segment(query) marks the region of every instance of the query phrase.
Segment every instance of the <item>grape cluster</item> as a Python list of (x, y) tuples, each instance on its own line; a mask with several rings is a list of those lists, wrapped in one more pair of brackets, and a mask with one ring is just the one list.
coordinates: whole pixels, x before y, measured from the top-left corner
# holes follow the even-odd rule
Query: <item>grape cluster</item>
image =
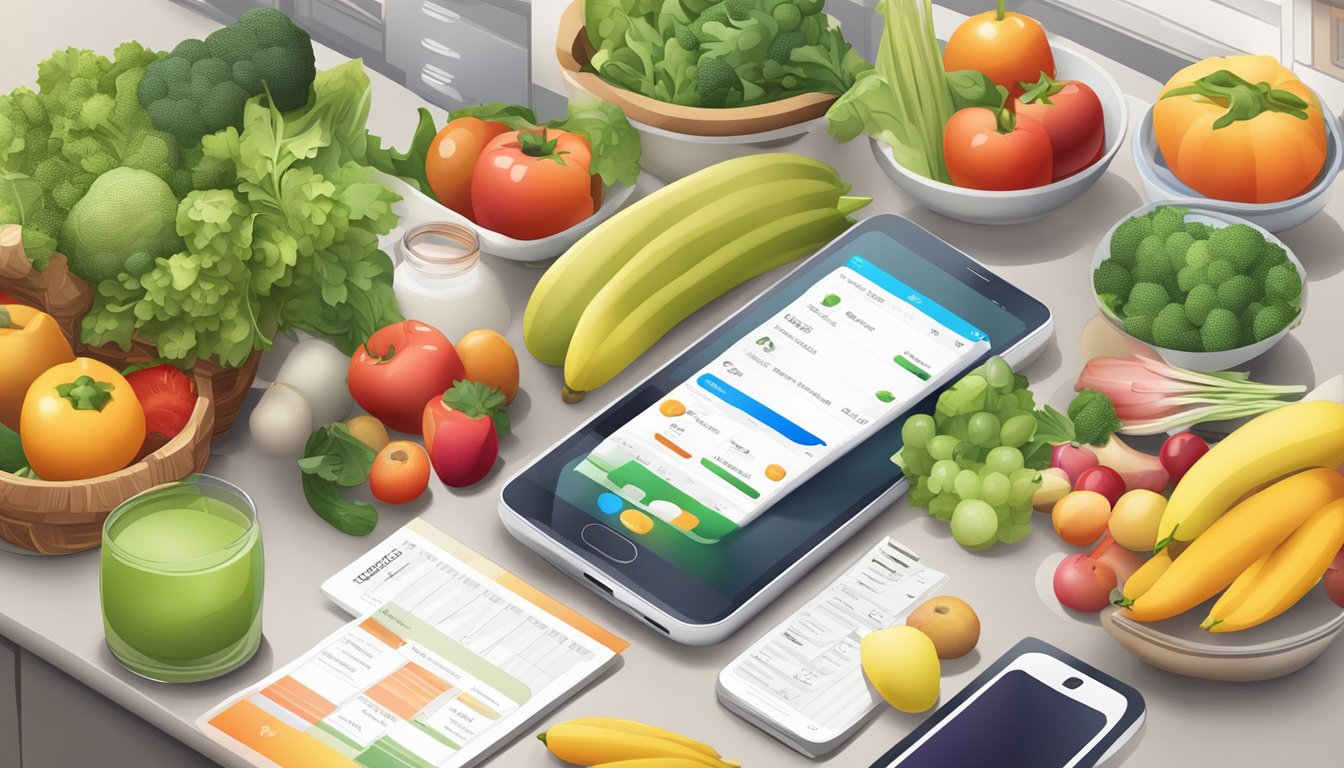
[(994, 357), (939, 395), (934, 415), (919, 414), (909, 417), (902, 427), (903, 449), (892, 459), (903, 468), (910, 484), (909, 502), (949, 525), (956, 541), (968, 549), (982, 550), (997, 542), (1014, 543), (1026, 537), (1031, 529), (1032, 499), (1041, 482), (1039, 471), (1048, 464), (1048, 447), (1033, 441), (1037, 428), (1034, 399), (1024, 376), (1015, 374), (1002, 358)]

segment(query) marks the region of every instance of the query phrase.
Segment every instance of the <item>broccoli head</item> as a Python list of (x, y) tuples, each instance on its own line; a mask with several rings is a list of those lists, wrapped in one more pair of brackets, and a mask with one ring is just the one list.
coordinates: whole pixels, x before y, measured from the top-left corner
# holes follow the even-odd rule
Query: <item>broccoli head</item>
[(1163, 285), (1155, 283), (1139, 282), (1134, 285), (1123, 308), (1123, 313), (1126, 317), (1131, 316), (1156, 316), (1163, 307), (1167, 306), (1170, 301), (1169, 293)]
[(1187, 259), (1187, 266), (1180, 270), (1177, 275), (1177, 281), (1179, 289), (1185, 292), (1190, 293), (1199, 285), (1207, 283), (1208, 275), (1208, 265), (1197, 266), (1192, 264)]
[(733, 67), (720, 58), (712, 56), (703, 56), (698, 63), (697, 72), (697, 92), (703, 105), (723, 104), (730, 92), (741, 89), (743, 84)]
[(1165, 239), (1155, 234), (1147, 237), (1140, 243), (1133, 274), (1136, 282), (1143, 282), (1164, 283), (1173, 277), (1176, 273), (1166, 255), (1165, 248)]
[(1274, 304), (1263, 307), (1255, 316), (1252, 327), (1254, 341), (1261, 341), (1277, 334), (1285, 328), (1297, 317), (1298, 311), (1283, 305)]
[(1263, 288), (1248, 276), (1244, 275), (1235, 275), (1218, 286), (1216, 290), (1219, 307), (1226, 309), (1234, 313), (1241, 314), (1252, 302), (1263, 298)]
[(168, 55), (148, 65), (139, 87), (138, 100), (148, 112), (155, 127), (176, 137), (183, 146), (195, 145), (203, 135), (231, 126), (241, 127), (243, 108), (248, 98), (267, 91), (275, 107), (285, 112), (305, 105), (316, 71), (310, 37), (281, 12), (263, 7), (248, 11), (238, 21), (211, 34), (205, 40), (187, 39), (178, 44)]
[(1212, 229), (1209, 225), (1202, 222), (1187, 222), (1184, 229), (1196, 240), (1207, 240), (1211, 233)]
[(166, 182), (147, 171), (128, 168), (117, 168), (97, 178), (84, 197), (73, 207), (60, 232), (59, 245), (68, 258), (70, 271), (94, 285), (103, 280), (116, 278), (125, 268), (126, 260), (138, 253), (146, 253), (152, 258), (167, 257), (183, 248), (183, 241), (176, 231), (177, 200)]
[(1067, 408), (1067, 413), (1074, 426), (1076, 442), (1097, 446), (1103, 446), (1110, 440), (1111, 436), (1123, 426), (1109, 397), (1100, 392), (1084, 389), (1076, 395)]
[(1152, 334), (1153, 320), (1153, 316), (1141, 315), (1136, 315), (1132, 316), (1127, 316), (1124, 321), (1124, 330), (1127, 334), (1144, 342), (1150, 344), (1154, 343)]
[(1185, 256), (1185, 266), (1206, 267), (1211, 261), (1211, 257), (1208, 250), (1207, 242), (1203, 241), (1195, 241), (1188, 249)]
[(1152, 222), (1153, 232), (1164, 240), (1172, 234), (1185, 228), (1184, 220), (1189, 209), (1178, 206), (1162, 206), (1153, 211)]
[(784, 65), (790, 61), (790, 56), (793, 50), (806, 44), (806, 37), (804, 33), (796, 31), (782, 33), (771, 42), (767, 55), (769, 59)]
[[(1199, 349), (1198, 332), (1187, 317), (1183, 305), (1172, 303), (1162, 308), (1154, 317), (1153, 326), (1153, 338), (1156, 345), (1170, 349), (1194, 351)], [(1192, 333), (1195, 344), (1191, 344)]]
[(1226, 259), (1241, 273), (1248, 272), (1266, 244), (1263, 234), (1255, 228), (1245, 224), (1232, 224), (1227, 227), (1218, 229), (1211, 233), (1208, 242), (1211, 255), (1216, 259)]
[(770, 11), (782, 34), (799, 30), (802, 24), (803, 14), (796, 4), (789, 2), (781, 2)]
[(1102, 262), (1094, 272), (1093, 277), (1094, 290), (1099, 297), (1109, 297), (1102, 299), (1108, 302), (1117, 304), (1125, 301), (1128, 297), (1133, 286), (1133, 279), (1129, 271), (1123, 266), (1113, 259), (1107, 259)]
[(1165, 253), (1172, 266), (1174, 272), (1186, 266), (1187, 252), (1196, 240), (1188, 232), (1181, 230), (1170, 235), (1165, 242)]
[(1207, 282), (1215, 287), (1219, 286), (1238, 273), (1238, 271), (1231, 261), (1224, 258), (1215, 258), (1208, 264), (1207, 278)]
[(1265, 297), (1284, 303), (1295, 303), (1300, 296), (1302, 287), (1301, 277), (1294, 265), (1286, 261), (1268, 268), (1264, 281)]
[(692, 52), (698, 50), (701, 44), (699, 39), (693, 31), (687, 26), (682, 25), (677, 28), (675, 38), (679, 46), (685, 51)]
[(1187, 296), (1184, 307), (1187, 318), (1195, 326), (1202, 326), (1211, 311), (1219, 306), (1217, 292), (1212, 286), (1205, 284), (1199, 284), (1192, 289)]
[(1212, 352), (1229, 350), (1241, 346), (1241, 327), (1236, 314), (1227, 309), (1215, 308), (1209, 312), (1205, 321), (1200, 329), (1200, 340), (1204, 351)]
[(1110, 257), (1123, 266), (1133, 269), (1140, 244), (1147, 237), (1152, 234), (1152, 225), (1148, 218), (1142, 217), (1135, 217), (1124, 221), (1116, 229), (1110, 241)]

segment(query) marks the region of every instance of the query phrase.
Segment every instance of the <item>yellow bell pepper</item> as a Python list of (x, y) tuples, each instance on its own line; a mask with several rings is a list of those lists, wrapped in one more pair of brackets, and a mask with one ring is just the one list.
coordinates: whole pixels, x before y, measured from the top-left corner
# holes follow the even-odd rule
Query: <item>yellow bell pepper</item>
[(5, 373), (0, 379), (0, 422), (14, 431), (19, 429), (20, 414), (25, 396), (31, 383), (42, 373), (53, 366), (73, 360), (74, 356), (70, 345), (54, 319), (49, 315), (31, 307), (15, 304), (0, 304), (0, 367)]
[(87, 358), (78, 358), (46, 370), (34, 380), (24, 401), (19, 432), (24, 453), (37, 476), (48, 481), (80, 480), (115, 472), (128, 466), (142, 447), (146, 434), (146, 420), (142, 406), (130, 384), (116, 370), (101, 362)]
[(1302, 194), (1316, 181), (1327, 158), (1327, 141), (1323, 110), (1314, 93), (1277, 60), (1267, 56), (1231, 56), (1206, 59), (1178, 71), (1164, 87), (1153, 109), (1153, 128), (1163, 159), (1176, 177), (1201, 194), (1211, 198), (1250, 203), (1278, 202)]

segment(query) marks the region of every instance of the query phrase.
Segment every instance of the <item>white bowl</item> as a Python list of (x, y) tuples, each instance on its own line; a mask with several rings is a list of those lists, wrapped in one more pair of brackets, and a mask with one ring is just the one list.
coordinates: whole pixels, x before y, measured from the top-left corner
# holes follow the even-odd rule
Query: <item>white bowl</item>
[(1048, 185), (1024, 190), (992, 191), (969, 189), (933, 180), (908, 170), (895, 161), (888, 146), (870, 138), (870, 144), (879, 164), (900, 189), (924, 207), (954, 219), (979, 224), (1017, 224), (1040, 218), (1073, 200), (1088, 190), (1105, 171), (1121, 146), (1127, 125), (1126, 99), (1118, 84), (1101, 66), (1077, 51), (1062, 45), (1053, 44), (1057, 79), (1078, 80), (1090, 86), (1095, 92), (1103, 108), (1105, 131), (1105, 152), (1099, 160), (1078, 173)]
[(640, 133), (642, 145), (641, 169), (665, 181), (673, 181), (728, 159), (749, 155), (778, 151), (816, 131), (825, 132), (827, 121), (825, 116), (760, 133), (730, 136), (699, 136), (674, 132), (630, 120), (631, 125)]
[(1328, 111), (1324, 112), (1327, 137), (1327, 156), (1322, 170), (1313, 186), (1297, 197), (1274, 203), (1258, 204), (1220, 200), (1202, 195), (1179, 180), (1165, 163), (1156, 140), (1153, 125), (1153, 108), (1149, 107), (1134, 131), (1131, 142), (1132, 154), (1148, 199), (1169, 201), (1231, 214), (1267, 230), (1278, 232), (1300, 225), (1321, 211), (1328, 200), (1344, 159), (1344, 139), (1338, 119)]
[[(1089, 279), (1101, 263), (1110, 256), (1110, 242), (1118, 226), (1128, 219), (1145, 215), (1160, 206), (1179, 205), (1190, 208), (1185, 220), (1220, 226), (1240, 223), (1247, 224), (1261, 231), (1266, 240), (1282, 247), (1302, 279), (1302, 291), (1299, 300), (1299, 315), (1287, 326), (1275, 335), (1250, 345), (1220, 352), (1193, 352), (1176, 350), (1150, 345), (1165, 361), (1175, 366), (1191, 370), (1209, 372), (1227, 370), (1241, 365), (1265, 353), (1299, 325), (1306, 311), (1308, 286), (1304, 267), (1289, 247), (1268, 230), (1249, 221), (1227, 213), (1208, 209), (1186, 202), (1159, 201), (1147, 204), (1128, 214), (1110, 228), (1097, 246), (1089, 273)], [(1093, 288), (1092, 293), (1102, 316), (1123, 332), (1124, 322), (1096, 296)]]
[(398, 228), (401, 232), (428, 221), (447, 221), (469, 227), (477, 232), (481, 251), (492, 256), (519, 262), (538, 262), (557, 258), (584, 235), (617, 212), (628, 201), (634, 190), (633, 186), (613, 185), (605, 186), (602, 204), (592, 216), (566, 230), (548, 237), (535, 240), (518, 240), (479, 226), (461, 214), (444, 206), (405, 180), (389, 174), (377, 172), (378, 180), (403, 197), (401, 201), (392, 206), (400, 221)]

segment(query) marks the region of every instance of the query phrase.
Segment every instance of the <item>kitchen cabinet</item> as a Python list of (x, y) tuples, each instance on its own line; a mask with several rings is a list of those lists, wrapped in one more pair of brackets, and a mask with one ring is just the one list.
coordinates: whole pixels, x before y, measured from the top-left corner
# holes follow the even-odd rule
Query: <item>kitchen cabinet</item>
[(531, 103), (530, 6), (525, 3), (496, 0), (387, 0), (383, 15), (386, 29), (385, 56), (387, 64), (402, 73), (404, 84), (434, 104), (448, 110), (479, 103), (497, 101), (527, 105)]
[[(6, 719), (5, 701), (0, 700), (0, 768), (70, 768), (74, 766), (99, 766), (103, 768), (143, 768), (147, 766), (171, 766), (175, 768), (218, 768), (216, 764), (30, 653), (17, 650), (18, 703), (13, 718)], [(5, 670), (13, 671), (13, 665), (6, 666), (6, 659), (15, 660), (15, 648), (0, 641), (0, 698), (5, 695)], [(19, 732), (11, 740), (5, 729), (11, 719)], [(21, 758), (12, 753), (20, 748)]]
[(292, 4), (291, 17), (316, 40), (335, 48), (348, 56), (363, 58), (372, 66), (377, 67), (382, 58), (384, 42), (382, 8), (381, 0), (289, 0)]

